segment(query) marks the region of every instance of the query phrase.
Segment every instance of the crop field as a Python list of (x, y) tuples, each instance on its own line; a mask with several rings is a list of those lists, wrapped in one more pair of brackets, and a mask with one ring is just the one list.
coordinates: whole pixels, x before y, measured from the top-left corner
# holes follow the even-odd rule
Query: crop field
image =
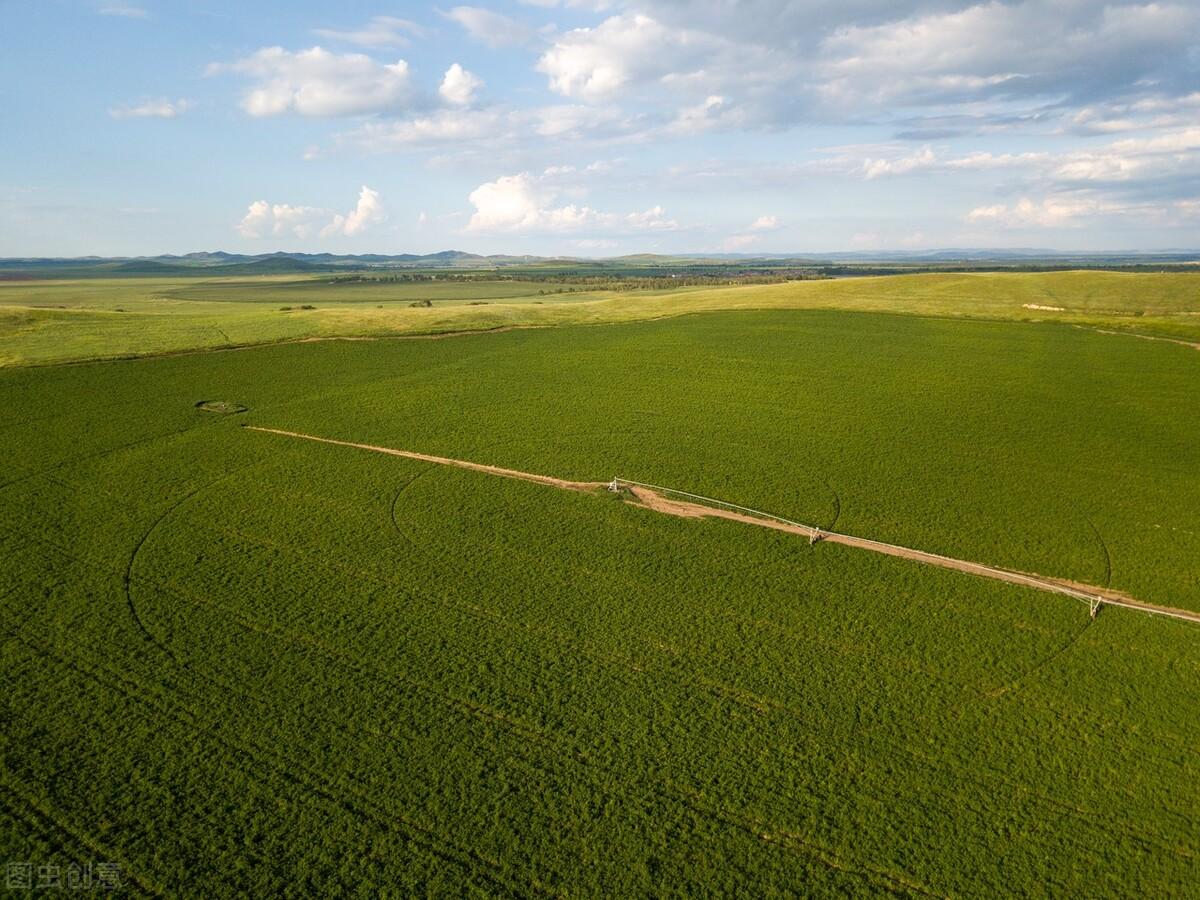
[(508, 280), (455, 282), (448, 280), (416, 283), (360, 282), (331, 283), (328, 279), (311, 278), (287, 280), (254, 278), (240, 281), (232, 279), (200, 280), (167, 290), (163, 296), (170, 299), (246, 303), (390, 303), (428, 300), (435, 303), (466, 303), (479, 300), (528, 301), (567, 290), (568, 286), (554, 282)]
[[(1200, 612), (1200, 357), (1189, 347), (1046, 322), (983, 321), (959, 316), (778, 308), (718, 310), (734, 291), (689, 291), (696, 314), (648, 321), (645, 308), (685, 301), (651, 293), (624, 298), (631, 320), (423, 340), (325, 341), (153, 358), (0, 370), (0, 607), (5, 690), (0, 705), (0, 848), (7, 859), (114, 862), (134, 892), (197, 895), (671, 896), (680, 895), (1185, 896), (1200, 879), (1200, 626), (1108, 607), (1094, 619), (1073, 599), (728, 521), (672, 518), (601, 492), (578, 492), (242, 428), (248, 424), (461, 459), (584, 482), (624, 477), (714, 496), (851, 534), (1122, 591), (1144, 601)], [(1119, 304), (1158, 302), (1181, 321), (1193, 280)], [(256, 328), (265, 315), (223, 302), (213, 320)], [(813, 284), (738, 289), (792, 298)], [(842, 305), (867, 293), (858, 280), (844, 283)], [(1018, 310), (1041, 285), (1012, 290)], [(151, 285), (130, 310), (159, 304)], [(208, 311), (217, 301), (173, 300)]]
[(1079, 270), (1075, 272), (930, 274), (803, 281), (776, 284), (676, 286), (669, 277), (641, 280), (663, 286), (629, 291), (551, 281), (490, 280), (448, 281), (406, 283), (331, 281), (332, 276), (263, 276), (252, 278), (104, 278), (56, 281), (0, 281), (0, 366), (126, 357), (320, 338), (425, 335), (510, 328), (633, 322), (719, 310), (832, 309), (1002, 321), (1051, 321), (1200, 345), (1200, 271), (1141, 274)]

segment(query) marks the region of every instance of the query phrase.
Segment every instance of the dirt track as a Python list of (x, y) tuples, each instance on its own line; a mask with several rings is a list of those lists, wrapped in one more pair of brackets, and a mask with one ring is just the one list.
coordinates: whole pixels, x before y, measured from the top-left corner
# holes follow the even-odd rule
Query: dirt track
[(1180, 339), (1122, 331), (1108, 330), (1096, 327), (1076, 325), (1075, 327), (1101, 334), (1119, 336), (1133, 337), (1145, 340), (1178, 344), (1196, 350), (1200, 350), (1200, 342), (1194, 342)]
[[(835, 543), (1072, 597), (1087, 602), (1101, 599), (1104, 604), (1200, 623), (1200, 613), (1140, 601), (1114, 590), (1039, 575), (1000, 568), (855, 536), (825, 531), (815, 527), (720, 508), (690, 501), (670, 499), (649, 486), (628, 485), (627, 489), (638, 504), (661, 513), (687, 518), (719, 518), (791, 533), (825, 542)], [(245, 425), (245, 429), (288, 437), (359, 449), (449, 466), (571, 490), (589, 492), (603, 489), (606, 483), (573, 481), (473, 462), (259, 426)]]
[(258, 426), (244, 425), (246, 429), (340, 446), (344, 446), (449, 466), (479, 471), (498, 476), (533, 482), (570, 490), (591, 491), (603, 486), (603, 482), (576, 482), (483, 464), (373, 445), (326, 438), (289, 431)]

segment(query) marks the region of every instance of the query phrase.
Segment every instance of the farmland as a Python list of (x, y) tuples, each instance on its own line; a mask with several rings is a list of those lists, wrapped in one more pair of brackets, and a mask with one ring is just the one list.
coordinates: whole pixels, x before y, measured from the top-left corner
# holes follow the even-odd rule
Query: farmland
[[(192, 894), (430, 893), (456, 895), (933, 894), (1180, 895), (1197, 879), (1200, 627), (1110, 608), (1094, 619), (1072, 599), (724, 521), (675, 519), (612, 498), (248, 430), (248, 423), (586, 481), (623, 477), (682, 488), (865, 537), (1120, 590), (1147, 601), (1200, 611), (1200, 415), (1200, 358), (1192, 348), (1072, 326), (1195, 339), (1193, 277), (1067, 274), (930, 276), (646, 292), (587, 300), (511, 295), (480, 307), (448, 294), (428, 310), (381, 298), (382, 285), (226, 287), (129, 280), (1, 286), (7, 316), (25, 319), (1, 338), (9, 363), (204, 348), (219, 327), (232, 344), (535, 324), (560, 326), (432, 340), (337, 341), (0, 371), (3, 670), (3, 843), (7, 859), (113, 860), (136, 890)], [(92, 290), (89, 309), (33, 309), (70, 302)], [(285, 314), (280, 292), (319, 309)]]
[(636, 322), (708, 311), (758, 309), (832, 309), (1006, 321), (1050, 321), (1200, 344), (1200, 272), (1137, 273), (1080, 271), (1039, 273), (942, 273), (760, 284), (712, 284), (681, 287), (669, 276), (615, 278), (611, 286), (543, 276), (539, 281), (461, 274), (459, 282), (434, 273), (430, 282), (394, 283), (366, 274), (363, 281), (327, 276), (263, 276), (252, 278), (108, 278), (0, 282), (0, 365), (23, 365), (222, 348), (318, 338), (412, 336), (504, 328)]

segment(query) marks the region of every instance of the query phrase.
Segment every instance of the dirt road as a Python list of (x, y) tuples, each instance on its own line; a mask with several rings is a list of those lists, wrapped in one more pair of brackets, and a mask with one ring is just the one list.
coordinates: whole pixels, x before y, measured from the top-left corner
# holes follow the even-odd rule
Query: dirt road
[(544, 484), (562, 489), (582, 491), (593, 491), (603, 486), (603, 482), (576, 482), (483, 464), (373, 445), (326, 438), (289, 431), (258, 426), (244, 425), (245, 429), (329, 444), (349, 447), (443, 465), (478, 471), (493, 475)]
[[(1122, 607), (1200, 624), (1200, 613), (1144, 602), (1117, 591), (1045, 576), (1000, 568), (855, 536), (833, 532), (749, 511), (743, 512), (666, 496), (663, 489), (624, 481), (619, 481), (633, 502), (660, 513), (687, 518), (719, 518), (796, 534), (807, 538), (854, 547), (965, 573), (1068, 596), (1091, 604), (1100, 601), (1105, 605)], [(259, 426), (245, 425), (246, 429), (265, 433), (364, 450), (481, 472), (570, 490), (588, 492), (602, 490), (607, 483), (573, 481), (473, 462)]]

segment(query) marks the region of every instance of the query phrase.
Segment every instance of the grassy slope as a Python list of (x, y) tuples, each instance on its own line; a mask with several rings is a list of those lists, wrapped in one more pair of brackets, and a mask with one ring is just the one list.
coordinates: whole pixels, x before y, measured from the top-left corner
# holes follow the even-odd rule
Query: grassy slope
[[(115, 859), (147, 886), (215, 895), (394, 891), (614, 895), (731, 892), (1142, 895), (1179, 895), (1194, 881), (1200, 642), (1191, 626), (1110, 610), (1092, 624), (1072, 601), (728, 523), (678, 521), (597, 498), (240, 430), (240, 421), (300, 428), (572, 476), (641, 475), (812, 517), (839, 515), (839, 526), (1033, 563), (1055, 558), (1085, 576), (1102, 567), (1086, 513), (1114, 545), (1114, 579), (1200, 594), (1195, 578), (1196, 441), (1194, 360), (1179, 348), (1044, 327), (773, 311), (613, 328), (523, 332), (440, 341), (284, 346), (247, 352), (0, 373), (5, 482), (0, 491), (5, 690), (0, 741), (5, 859)], [(197, 399), (245, 402), (248, 414), (223, 418), (193, 409)], [(1138, 542), (1145, 518), (1166, 526), (1156, 542)]]
[[(725, 287), (609, 294), (575, 293), (513, 298), (508, 292), (527, 289), (512, 283), (437, 285), (425, 292), (436, 300), (433, 309), (410, 309), (407, 304), (421, 293), (417, 286), (328, 285), (312, 279), (274, 278), (255, 281), (194, 279), (0, 283), (0, 364), (22, 364), (125, 356), (316, 337), (421, 334), (506, 327), (624, 322), (719, 309), (825, 308), (1009, 320), (1060, 321), (1200, 341), (1200, 275), (1069, 272), (1042, 274), (916, 275), (758, 286)], [(315, 311), (281, 312), (274, 303), (318, 305)], [(1027, 309), (1026, 305), (1065, 307), (1063, 312)], [(482, 307), (465, 304), (488, 296), (499, 298)]]

